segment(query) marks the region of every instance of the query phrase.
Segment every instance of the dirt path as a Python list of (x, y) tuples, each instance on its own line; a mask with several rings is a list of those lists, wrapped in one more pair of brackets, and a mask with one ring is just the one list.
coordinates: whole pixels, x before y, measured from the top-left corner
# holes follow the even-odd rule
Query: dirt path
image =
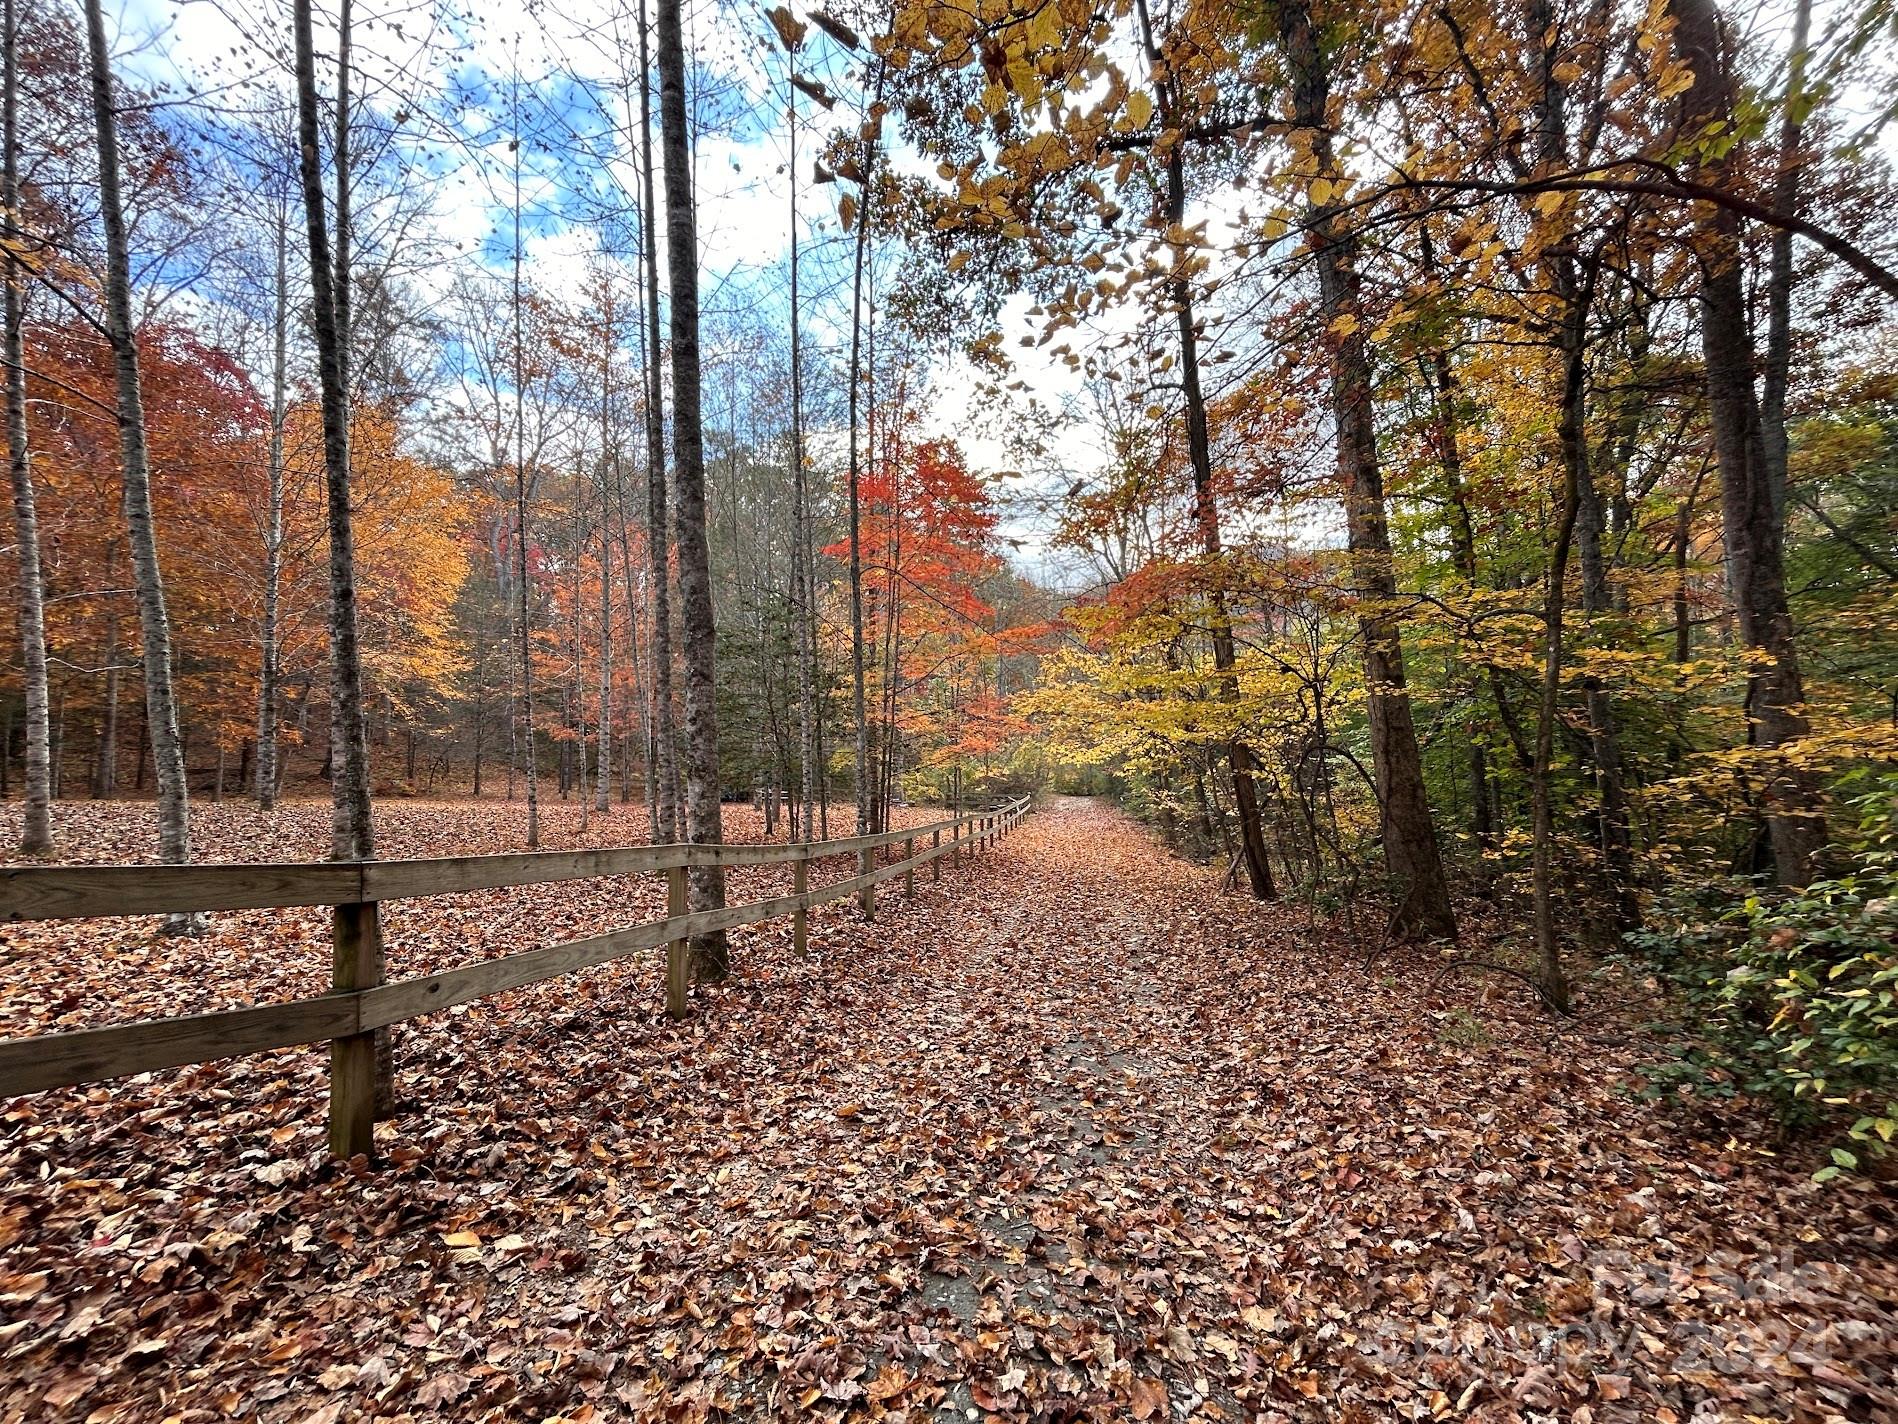
[(1531, 1007), (1460, 984), (1434, 989), (1428, 964), (1375, 968), (1294, 914), (1216, 896), (1213, 875), (1167, 858), (1130, 822), (1089, 802), (1053, 802), (1005, 844), (861, 926), (840, 906), (819, 921), (811, 960), (791, 956), (786, 926), (739, 938), (740, 978), (675, 1027), (653, 1019), (655, 966), (605, 969), (441, 1017), (402, 1036), (403, 1093), (425, 1103), (385, 1129), (393, 1165), (361, 1179), (321, 1165), (317, 1056), (293, 1053), (6, 1105), (0, 1232), (0, 1419), (715, 1418), (985, 1419), (1889, 1419), (1897, 1289), (1889, 1203), (1865, 1191), (1824, 1193), (1794, 1174), (1688, 1137), (1627, 1097), (1626, 1050), (1552, 1033)]

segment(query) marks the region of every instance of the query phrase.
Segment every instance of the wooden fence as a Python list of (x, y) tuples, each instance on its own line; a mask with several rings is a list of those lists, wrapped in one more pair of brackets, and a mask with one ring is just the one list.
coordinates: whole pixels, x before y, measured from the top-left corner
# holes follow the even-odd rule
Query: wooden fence
[[(0, 868), (0, 919), (12, 921), (321, 906), (333, 907), (332, 990), (324, 996), (0, 1042), (0, 1097), (329, 1040), (331, 1047), (330, 1149), (343, 1158), (371, 1151), (374, 1104), (375, 1030), (479, 998), (598, 965), (647, 949), (666, 947), (666, 1010), (674, 1019), (685, 1015), (692, 937), (791, 915), (797, 952), (808, 952), (808, 910), (855, 893), (865, 918), (874, 918), (876, 886), (901, 874), (912, 895), (916, 868), (929, 863), (939, 880), (941, 857), (972, 853), (1013, 830), (1028, 813), (1027, 797), (1001, 807), (874, 835), (792, 844), (670, 845), (385, 861), (210, 865), (18, 866)], [(668, 918), (410, 979), (385, 982), (381, 977), (380, 901), (646, 873), (667, 874)], [(686, 872), (698, 866), (756, 866), (788, 863), (793, 867), (793, 893), (708, 911), (686, 913)], [(858, 856), (858, 875), (813, 889), (808, 885), (811, 862), (852, 853)], [(877, 867), (876, 850), (902, 843), (905, 858)]]

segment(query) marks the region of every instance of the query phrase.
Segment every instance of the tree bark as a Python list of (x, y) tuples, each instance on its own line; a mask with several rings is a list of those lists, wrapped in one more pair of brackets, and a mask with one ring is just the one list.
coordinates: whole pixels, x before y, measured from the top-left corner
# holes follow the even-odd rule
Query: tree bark
[[(1776, 516), (1784, 523), (1787, 491), (1789, 442), (1786, 424), (1792, 341), (1791, 300), (1794, 285), (1792, 231), (1776, 226), (1771, 235), (1767, 290), (1768, 330), (1760, 401), (1765, 473)], [(1805, 80), (1812, 0), (1797, 0), (1789, 48), (1787, 89), (1781, 100), (1781, 130), (1773, 199), (1774, 213), (1786, 218), (1797, 214), (1804, 128)]]
[[(1609, 609), (1609, 594), (1604, 546), (1606, 519), (1592, 467), (1586, 435), (1586, 350), (1587, 319), (1595, 283), (1592, 270), (1586, 283), (1581, 280), (1572, 246), (1575, 234), (1567, 232), (1541, 258), (1560, 308), (1558, 340), (1565, 380), (1557, 428), (1566, 489), (1572, 489), (1575, 502), (1572, 537), (1581, 568), (1581, 605), (1589, 623)], [(1600, 804), (1598, 820), (1605, 878), (1615, 907), (1617, 929), (1625, 931), (1639, 926), (1638, 908), (1632, 896), (1631, 853), (1619, 740), (1611, 701), (1599, 678), (1589, 677), (1584, 684), (1591, 752)], [(1527, 11), (1526, 41), (1536, 49), (1539, 80), (1534, 115), (1539, 172), (1561, 171), (1569, 165), (1569, 87), (1560, 76), (1560, 36), (1550, 0), (1533, 0)]]
[(513, 159), (513, 209), (514, 237), (512, 264), (514, 425), (515, 538), (518, 587), (518, 661), (521, 695), (522, 736), (526, 762), (527, 848), (539, 847), (538, 764), (533, 692), (530, 575), (528, 553), (528, 493), (524, 454), (525, 363), (522, 324), (522, 255), (518, 75), (515, 79)]
[(284, 450), (287, 397), (287, 337), (289, 320), (288, 241), (289, 216), (286, 207), (280, 205), (277, 214), (270, 426), (267, 454), (268, 504), (266, 528), (264, 606), (260, 639), (260, 678), (258, 704), (258, 732), (254, 792), (259, 807), (267, 811), (275, 807), (278, 775), (279, 623), (281, 594), (285, 475)]
[(602, 470), (602, 523), (600, 533), (600, 603), (599, 716), (597, 726), (597, 766), (594, 793), (594, 809), (602, 814), (610, 809), (612, 752), (612, 648), (611, 557), (606, 478)]
[(612, 561), (611, 530), (614, 488), (618, 477), (617, 455), (612, 452), (612, 360), (618, 325), (610, 288), (606, 293), (606, 323), (609, 330), (603, 347), (601, 409), (600, 496), (599, 616), (600, 632), (598, 741), (594, 809), (602, 814), (610, 809), (612, 762)]
[[(1208, 423), (1200, 376), (1198, 334), (1184, 252), (1176, 249), (1169, 293), (1174, 306), (1181, 356), (1181, 374), (1188, 450), (1193, 480), (1197, 527), (1210, 578), (1211, 641), (1221, 700), (1236, 705), (1239, 694), (1235, 645), (1228, 602), (1222, 585), (1223, 561), (1217, 498), (1213, 486)], [(1250, 891), (1257, 900), (1277, 898), (1259, 810), (1251, 749), (1237, 733), (1226, 741), (1240, 838)], [(1166, 218), (1171, 229), (1183, 222), (1186, 200), (1182, 151), (1177, 143), (1168, 149), (1166, 161)], [(1176, 107), (1173, 83), (1158, 82), (1162, 120), (1170, 126)], [(1140, 0), (1140, 13), (1150, 60), (1158, 70), (1160, 57), (1153, 41), (1146, 0)]]
[[(1479, 577), (1474, 534), (1464, 481), (1457, 405), (1459, 385), (1449, 352), (1440, 348), (1432, 353), (1431, 369), (1432, 415), (1437, 455), (1444, 474), (1451, 513), (1452, 547), (1458, 572), (1470, 592), (1477, 590)], [(1472, 789), (1471, 829), (1481, 857), (1498, 849), (1499, 839), (1491, 804), (1491, 780), (1484, 738), (1472, 735), (1469, 740), (1469, 764)], [(1490, 882), (1487, 860), (1480, 861), (1477, 876), (1486, 887)]]
[[(1616, 929), (1623, 933), (1638, 928), (1641, 914), (1633, 892), (1632, 844), (1617, 723), (1609, 694), (1598, 677), (1590, 676), (1583, 681), (1591, 750), (1599, 800), (1600, 839), (1608, 890), (1615, 909)], [(1579, 496), (1575, 536), (1581, 572), (1581, 610), (1588, 624), (1611, 611), (1604, 544), (1604, 510), (1585, 442), (1583, 410), (1563, 413), (1563, 442), (1566, 462), (1572, 463)], [(1585, 395), (1584, 388), (1568, 393), (1578, 403)]]
[(350, 5), (346, 0), (341, 11), (335, 153), (337, 184), (334, 246), (328, 229), (318, 143), (313, 41), (308, 42), (308, 0), (298, 0), (300, 164), (311, 267), (312, 325), (317, 346), (329, 541), (331, 751), (332, 761), (333, 856), (340, 860), (368, 859), (375, 855), (355, 585), (349, 435), (349, 228), (348, 70)]
[[(674, 413), (676, 525), (685, 681), (685, 816), (690, 842), (714, 846), (723, 840), (716, 699), (714, 610), (707, 538), (699, 341), (698, 256), (685, 89), (685, 67), (680, 0), (659, 0), (657, 45), (661, 90), (661, 133), (665, 176)], [(722, 931), (694, 938), (694, 961), (700, 978), (722, 980), (729, 972), (728, 936)], [(722, 866), (694, 867), (688, 903), (693, 913), (723, 907), (725, 886)]]
[[(1561, 937), (1555, 921), (1554, 882), (1553, 758), (1561, 674), (1567, 568), (1580, 501), (1576, 462), (1562, 460), (1562, 496), (1545, 597), (1544, 654), (1532, 764), (1532, 887), (1538, 968), (1535, 980), (1547, 1002), (1561, 1013), (1570, 1010), (1570, 990), (1562, 960)], [(1572, 337), (1565, 335), (1564, 445), (1572, 438), (1566, 412), (1580, 406), (1580, 396), (1573, 391), (1585, 381), (1580, 326), (1585, 307), (1576, 302), (1563, 322), (1578, 328)]]
[(24, 353), (24, 298), (18, 253), (21, 249), (19, 177), (18, 68), (17, 0), (5, 0), (0, 39), (0, 83), (3, 87), (3, 185), (0, 189), (0, 218), (5, 224), (7, 254), (4, 303), (8, 455), (17, 557), (19, 603), (17, 616), (22, 655), (25, 727), (24, 806), (19, 852), (23, 856), (49, 855), (53, 848), (50, 808), (50, 743), (47, 660), (44, 623), (44, 586), (28, 437)]
[[(1329, 332), (1330, 382), (1340, 478), (1344, 490), (1353, 583), (1366, 608), (1359, 625), (1383, 843), (1395, 901), (1392, 923), (1397, 934), (1455, 938), (1456, 927), (1423, 780), (1399, 624), (1391, 609), (1396, 589), (1372, 407), (1372, 377), (1361, 319), (1355, 237), (1344, 227), (1334, 204), (1312, 203), (1307, 225), (1320, 285), (1320, 314)], [(1307, 0), (1283, 0), (1279, 8), (1280, 33), (1291, 75), (1294, 122), (1308, 132), (1321, 175), (1334, 180), (1339, 176), (1328, 126), (1329, 76)]]
[[(1700, 294), (1702, 346), (1711, 426), (1721, 485), (1722, 520), (1728, 576), (1742, 644), (1762, 655), (1749, 673), (1746, 707), (1752, 744), (1772, 754), (1804, 738), (1809, 730), (1783, 563), (1783, 517), (1777, 512), (1759, 404), (1754, 387), (1755, 355), (1748, 323), (1738, 215), (1725, 205), (1702, 205), (1697, 221), (1702, 277)], [(1827, 840), (1821, 789), (1814, 775), (1782, 760), (1770, 775), (1764, 793), (1764, 808), (1778, 881), (1791, 887), (1809, 882)], [(1713, 124), (1732, 124), (1733, 83), (1713, 0), (1669, 0), (1675, 24), (1674, 43), (1693, 70), (1693, 79), (1681, 102), (1684, 134), (1699, 137)], [(1700, 178), (1717, 186), (1726, 179), (1726, 158), (1700, 162)]]
[(657, 267), (657, 212), (655, 191), (646, 7), (642, 0), (639, 13), (641, 74), (642, 224), (642, 256), (646, 285), (646, 424), (648, 471), (647, 531), (651, 588), (650, 657), (652, 739), (649, 760), (657, 793), (655, 840), (665, 844), (679, 839), (679, 784), (672, 681), (670, 533), (664, 445), (662, 355), (659, 306), (660, 290)]
[(872, 797), (869, 746), (869, 724), (866, 702), (866, 658), (861, 549), (860, 442), (862, 293), (868, 238), (872, 154), (866, 148), (861, 210), (857, 213), (852, 286), (849, 356), (847, 372), (849, 440), (848, 463), (848, 568), (852, 637), (852, 708), (855, 726), (854, 763), (856, 834), (868, 834), (872, 828)]
[(790, 277), (792, 525), (792, 592), (799, 706), (799, 802), (802, 840), (814, 839), (818, 740), (816, 697), (815, 556), (803, 434), (798, 208), (797, 203), (797, 89), (789, 90), (790, 174)]
[(115, 593), (111, 592), (115, 581), (116, 545), (108, 542), (106, 553), (105, 580), (108, 591), (108, 604), (105, 619), (103, 689), (98, 755), (92, 790), (95, 799), (106, 799), (115, 795), (120, 689), (120, 661), (119, 616)]
[[(322, 180), (311, 0), (294, 0), (299, 139), (299, 169), (306, 225), (312, 297), (311, 320), (317, 347), (329, 542), (330, 640), (330, 741), (333, 860), (373, 860), (375, 848), (354, 568), (350, 454), (350, 125), (349, 72), (351, 4), (344, 0), (339, 13), (338, 85), (333, 152), (336, 175), (334, 244), (329, 231)], [(337, 955), (346, 953), (346, 940), (363, 948), (349, 951), (362, 987), (381, 982), (386, 967), (377, 905), (371, 901), (336, 919)], [(375, 1034), (376, 1116), (387, 1117), (393, 1112), (393, 1056), (387, 1029)]]
[[(158, 824), (161, 862), (182, 865), (190, 860), (189, 798), (172, 675), (171, 638), (151, 503), (149, 462), (136, 341), (132, 319), (128, 242), (121, 194), (119, 153), (109, 57), (100, 0), (85, 0), (92, 98), (99, 160), (100, 209), (106, 249), (106, 328), (113, 355), (122, 474), (122, 502), (141, 624), (147, 721), (158, 785)], [(194, 933), (202, 928), (202, 915), (170, 915), (165, 922), (168, 933)]]

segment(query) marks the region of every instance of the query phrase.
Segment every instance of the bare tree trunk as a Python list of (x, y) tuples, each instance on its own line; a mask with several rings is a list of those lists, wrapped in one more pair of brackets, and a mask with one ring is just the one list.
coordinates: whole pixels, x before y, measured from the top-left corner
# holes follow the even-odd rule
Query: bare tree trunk
[(862, 290), (869, 226), (869, 209), (873, 156), (866, 150), (864, 170), (862, 210), (856, 216), (857, 227), (853, 274), (848, 371), (849, 450), (848, 457), (849, 582), (852, 637), (852, 708), (855, 726), (854, 759), (856, 834), (867, 834), (871, 826), (871, 798), (869, 752), (869, 726), (866, 704), (866, 659), (862, 580), (859, 430), (861, 396)]
[[(629, 622), (627, 644), (634, 695), (633, 704), (638, 710), (646, 800), (650, 823), (649, 834), (655, 844), (659, 839), (657, 800), (657, 779), (655, 773), (650, 702), (643, 694), (647, 682), (641, 671), (637, 584), (631, 550), (630, 517), (627, 509), (624, 472), (615, 462), (615, 487), (619, 516), (619, 545)], [(630, 756), (622, 782), (622, 802), (630, 802), (633, 782)], [(630, 745), (630, 735), (624, 741)]]
[[(685, 65), (679, 0), (659, 0), (657, 45), (661, 90), (661, 131), (666, 190), (677, 534), (685, 680), (685, 811), (689, 841), (713, 846), (722, 842), (722, 813), (716, 709), (714, 610), (706, 527), (697, 274), (698, 253), (686, 108)], [(699, 977), (718, 981), (729, 974), (728, 936), (721, 931), (694, 939), (694, 960)], [(721, 866), (693, 868), (688, 905), (695, 912), (723, 907), (725, 885)]]
[(818, 716), (816, 704), (815, 554), (803, 435), (797, 164), (796, 88), (790, 89), (790, 277), (792, 478), (793, 500), (792, 541), (792, 576), (798, 688), (800, 777), (798, 786), (802, 839), (807, 842), (815, 838), (815, 779), (818, 773)]
[[(518, 660), (513, 658), (510, 647), (507, 681), (508, 689), (507, 715), (508, 737), (508, 756), (505, 799), (511, 804), (514, 799), (519, 760), (519, 715)], [(506, 635), (511, 642), (513, 618), (510, 612)]]
[(521, 150), (518, 104), (518, 74), (514, 89), (513, 202), (514, 244), (512, 258), (514, 428), (515, 533), (518, 589), (519, 666), (522, 730), (526, 762), (527, 848), (536, 850), (539, 844), (538, 769), (532, 674), (532, 631), (528, 549), (528, 497), (524, 455), (524, 338), (522, 328), (522, 255), (520, 170)]
[[(1728, 575), (1743, 644), (1763, 654), (1749, 673), (1747, 704), (1750, 741), (1769, 752), (1800, 740), (1809, 732), (1783, 563), (1783, 519), (1777, 509), (1759, 403), (1754, 388), (1754, 347), (1748, 326), (1739, 223), (1731, 209), (1706, 203), (1697, 215), (1701, 265), (1701, 332), (1712, 433), (1721, 481), (1723, 528)], [(1807, 884), (1827, 843), (1821, 788), (1812, 773), (1788, 764), (1775, 770), (1765, 792), (1765, 813), (1779, 881), (1792, 887)], [(1733, 120), (1732, 83), (1713, 0), (1669, 0), (1676, 21), (1674, 44), (1693, 69), (1693, 82), (1682, 97), (1682, 126), (1691, 135)], [(1701, 180), (1721, 187), (1726, 179), (1726, 159), (1700, 164)]]
[[(1788, 480), (1788, 441), (1786, 415), (1792, 343), (1791, 300), (1794, 282), (1791, 229), (1775, 227), (1771, 234), (1767, 291), (1768, 329), (1760, 404), (1766, 477), (1776, 516), (1784, 522)], [(1789, 46), (1787, 90), (1781, 101), (1781, 133), (1773, 199), (1774, 212), (1784, 218), (1797, 215), (1804, 126), (1805, 83), (1812, 0), (1796, 0), (1793, 28)]]
[(63, 784), (63, 769), (66, 744), (66, 716), (67, 702), (70, 690), (70, 678), (63, 678), (61, 684), (51, 727), (51, 793), (54, 800), (64, 799)]
[[(1579, 279), (1576, 259), (1567, 242), (1556, 245), (1543, 260), (1562, 309), (1559, 344), (1564, 358), (1563, 402), (1559, 421), (1561, 454), (1567, 485), (1573, 487), (1576, 506), (1572, 534), (1581, 567), (1581, 606), (1588, 622), (1608, 610), (1609, 594), (1604, 546), (1606, 519), (1586, 441), (1585, 327), (1595, 281), (1592, 269), (1585, 284)], [(1589, 676), (1584, 683), (1591, 752), (1600, 803), (1599, 827), (1605, 877), (1615, 909), (1616, 929), (1626, 932), (1639, 926), (1639, 910), (1632, 893), (1631, 842), (1624, 795), (1622, 758), (1612, 703), (1599, 678)], [(1534, 116), (1537, 158), (1545, 171), (1560, 171), (1568, 163), (1569, 88), (1560, 76), (1558, 35), (1550, 0), (1532, 0), (1527, 11), (1526, 40), (1537, 49), (1538, 85)]]
[[(1228, 603), (1222, 585), (1222, 545), (1216, 492), (1213, 488), (1209, 433), (1199, 368), (1198, 332), (1184, 250), (1176, 248), (1169, 292), (1176, 311), (1189, 459), (1193, 476), (1196, 524), (1214, 583), (1210, 591), (1210, 635), (1221, 700), (1231, 705), (1238, 701), (1235, 646)], [(1226, 745), (1240, 838), (1250, 891), (1257, 900), (1277, 898), (1258, 805), (1252, 751), (1241, 735), (1232, 735)], [(1169, 226), (1177, 226), (1184, 217), (1186, 200), (1183, 157), (1178, 143), (1167, 149), (1166, 210)], [(1139, 0), (1139, 12), (1150, 64), (1158, 72), (1162, 69), (1160, 52), (1152, 34), (1146, 0)], [(1175, 86), (1170, 79), (1157, 81), (1163, 123), (1170, 125), (1178, 106)]]
[(612, 647), (611, 562), (610, 535), (606, 477), (602, 469), (602, 521), (600, 533), (600, 603), (599, 714), (597, 728), (597, 772), (594, 791), (594, 809), (603, 814), (610, 809), (612, 741)]
[[(1584, 684), (1591, 750), (1600, 802), (1600, 835), (1608, 888), (1615, 908), (1616, 928), (1624, 933), (1640, 926), (1640, 910), (1633, 893), (1632, 843), (1624, 784), (1624, 768), (1613, 704), (1599, 677), (1588, 676)], [(1603, 541), (1605, 529), (1603, 506), (1586, 449), (1578, 443), (1578, 515), (1575, 535), (1582, 577), (1581, 604), (1584, 619), (1590, 623), (1610, 610)]]
[[(115, 593), (109, 592), (104, 643), (104, 674), (98, 758), (94, 779), (93, 794), (96, 799), (111, 798), (116, 792), (116, 774), (120, 688), (120, 669), (119, 612)], [(107, 543), (105, 581), (109, 591), (115, 583), (116, 543)]]
[[(1434, 431), (1438, 458), (1444, 473), (1452, 519), (1452, 545), (1459, 574), (1472, 593), (1479, 583), (1474, 534), (1464, 485), (1457, 404), (1458, 382), (1448, 351), (1440, 349), (1433, 353), (1431, 375)], [(1480, 855), (1496, 850), (1499, 831), (1491, 814), (1490, 772), (1483, 738), (1472, 735), (1469, 740), (1469, 762), (1472, 791), (1472, 831)], [(1487, 886), (1489, 878), (1487, 861), (1479, 861), (1478, 880)]]
[(278, 773), (279, 624), (281, 591), (284, 505), (284, 446), (287, 400), (287, 338), (289, 321), (288, 246), (289, 215), (286, 206), (279, 205), (276, 238), (270, 429), (267, 457), (269, 490), (265, 545), (264, 607), (261, 634), (257, 756), (254, 787), (257, 804), (266, 811), (275, 808)]
[(473, 728), (473, 767), (472, 792), (477, 799), (483, 794), (482, 777), (485, 742), (486, 690), (486, 639), (477, 639), (474, 685)]
[[(1313, 203), (1307, 222), (1320, 284), (1322, 321), (1330, 334), (1331, 389), (1341, 481), (1344, 486), (1353, 581), (1366, 607), (1359, 624), (1384, 850), (1396, 902), (1392, 925), (1401, 934), (1454, 938), (1456, 928), (1423, 780), (1398, 619), (1390, 612), (1396, 588), (1375, 437), (1371, 371), (1361, 324), (1355, 237), (1342, 227), (1335, 204)], [(1313, 153), (1323, 177), (1338, 177), (1329, 127), (1329, 76), (1307, 0), (1285, 0), (1279, 7), (1280, 32), (1291, 74), (1295, 122), (1310, 133)]]
[[(609, 335), (603, 353), (601, 406), (600, 499), (599, 625), (600, 629), (598, 742), (594, 810), (603, 814), (610, 809), (612, 754), (612, 559), (611, 532), (614, 484), (618, 470), (617, 458), (612, 452), (611, 414), (613, 337)], [(617, 333), (609, 287), (607, 291), (609, 333)]]
[[(294, 0), (301, 189), (305, 213), (312, 297), (311, 318), (317, 347), (329, 542), (330, 640), (330, 745), (332, 804), (332, 858), (341, 861), (373, 860), (375, 854), (369, 761), (355, 587), (350, 458), (350, 97), (351, 3), (343, 0), (339, 14), (338, 78), (333, 153), (336, 176), (334, 244), (329, 231), (322, 180), (311, 0)], [(386, 968), (377, 904), (339, 907), (335, 943), (337, 956), (350, 953), (363, 987), (381, 981)], [(393, 1048), (386, 1028), (375, 1037), (376, 1116), (393, 1114)]]
[(664, 444), (656, 209), (646, 8), (640, 1), (642, 200), (642, 256), (646, 285), (646, 424), (648, 467), (648, 542), (651, 585), (650, 654), (653, 777), (657, 791), (655, 840), (666, 844), (679, 839), (678, 772), (672, 682), (669, 516)]
[[(106, 247), (106, 326), (114, 360), (122, 468), (122, 501), (141, 623), (147, 718), (158, 785), (158, 823), (161, 861), (181, 865), (190, 859), (189, 798), (172, 677), (171, 639), (151, 505), (149, 465), (136, 342), (132, 320), (128, 244), (120, 186), (120, 165), (110, 66), (100, 0), (86, 0), (86, 15), (93, 105), (99, 160), (100, 207)], [(194, 933), (202, 928), (202, 915), (172, 915), (165, 920), (167, 933)]]
[(1586, 377), (1584, 351), (1587, 298), (1578, 294), (1567, 303), (1563, 318), (1564, 388), (1561, 423), (1563, 485), (1558, 524), (1553, 545), (1545, 601), (1544, 658), (1532, 763), (1532, 887), (1538, 964), (1537, 983), (1546, 1001), (1560, 1012), (1569, 1011), (1570, 989), (1562, 962), (1560, 930), (1556, 926), (1554, 871), (1553, 770), (1555, 729), (1559, 708), (1567, 568), (1580, 507), (1582, 462), (1571, 448), (1585, 439), (1582, 416)]
[(333, 856), (343, 860), (371, 859), (374, 845), (354, 570), (349, 433), (349, 245), (351, 241), (348, 170), (350, 6), (345, 0), (340, 18), (335, 158), (337, 182), (334, 247), (327, 224), (318, 143), (313, 41), (305, 75), (299, 74), (301, 168), (311, 268), (312, 324), (318, 349), (329, 541), (331, 746), (332, 760)]
[[(900, 533), (894, 540), (885, 625), (886, 644), (883, 659), (884, 694), (878, 777), (877, 830), (890, 830), (890, 813), (897, 778), (901, 768), (901, 742), (899, 730), (901, 608), (900, 581), (895, 572), (900, 565)], [(896, 513), (892, 509), (892, 527), (896, 526)]]
[(50, 760), (47, 663), (44, 624), (44, 596), (35, 493), (30, 466), (24, 360), (24, 302), (18, 253), (22, 250), (18, 165), (19, 157), (17, 0), (4, 0), (0, 85), (4, 84), (3, 185), (0, 189), (0, 216), (6, 231), (5, 327), (6, 393), (9, 468), (18, 563), (18, 626), (21, 645), (25, 711), (25, 797), (19, 853), (24, 856), (48, 855), (53, 849), (50, 809)]

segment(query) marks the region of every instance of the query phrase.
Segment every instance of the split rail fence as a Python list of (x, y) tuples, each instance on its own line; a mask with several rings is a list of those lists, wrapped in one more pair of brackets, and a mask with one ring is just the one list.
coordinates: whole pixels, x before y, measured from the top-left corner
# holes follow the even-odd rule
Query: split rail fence
[[(423, 859), (272, 864), (57, 866), (0, 867), (0, 920), (14, 921), (328, 906), (333, 908), (332, 991), (319, 997), (0, 1041), (0, 1098), (328, 1040), (331, 1044), (329, 1131), (331, 1151), (344, 1158), (373, 1150), (375, 1031), (428, 1013), (663, 946), (666, 950), (666, 1010), (675, 1019), (686, 1014), (692, 938), (790, 915), (796, 951), (807, 953), (809, 910), (855, 893), (865, 918), (875, 918), (875, 887), (900, 875), (913, 896), (917, 867), (930, 864), (940, 880), (942, 858), (971, 854), (1014, 830), (1029, 812), (1026, 797), (993, 809), (872, 835), (808, 843), (643, 846)], [(383, 981), (379, 903), (390, 900), (648, 873), (668, 876), (668, 918), (403, 980)], [(686, 912), (687, 871), (698, 866), (748, 867), (786, 863), (793, 867), (793, 893), (707, 911)], [(811, 862), (853, 853), (858, 857), (858, 875), (811, 889)], [(903, 844), (904, 858), (877, 867), (877, 850)]]

